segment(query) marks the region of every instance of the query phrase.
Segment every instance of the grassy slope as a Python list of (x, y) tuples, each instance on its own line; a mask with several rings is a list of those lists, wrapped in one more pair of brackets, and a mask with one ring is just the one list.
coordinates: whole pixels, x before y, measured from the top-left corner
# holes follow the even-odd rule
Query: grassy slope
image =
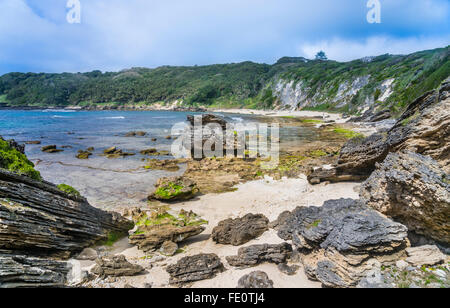
[(303, 58), (282, 58), (274, 65), (247, 63), (187, 67), (171, 67), (167, 66), (154, 69), (136, 68), (115, 73), (102, 73), (98, 71), (80, 74), (32, 74), (10, 73), (0, 77), (0, 98), (15, 106), (31, 105), (36, 106), (51, 106), (103, 104), (150, 104), (158, 102), (170, 102), (182, 98), (186, 104), (228, 107), (271, 108), (276, 100), (272, 87), (279, 79), (299, 81), (306, 85), (308, 97), (316, 96), (315, 109), (326, 110), (336, 110), (336, 104), (332, 101), (339, 89), (339, 85), (346, 81), (350, 83), (357, 77), (371, 75), (369, 83), (340, 110), (353, 112), (368, 97), (377, 98), (380, 90), (376, 90), (386, 79), (395, 78), (394, 93), (388, 100), (380, 104), (380, 108), (390, 108), (396, 112), (402, 109), (417, 96), (426, 91), (438, 86), (441, 81), (450, 75), (449, 47), (403, 56), (388, 55), (376, 57), (370, 63), (359, 60), (343, 63), (331, 61), (313, 61), (305, 62)]

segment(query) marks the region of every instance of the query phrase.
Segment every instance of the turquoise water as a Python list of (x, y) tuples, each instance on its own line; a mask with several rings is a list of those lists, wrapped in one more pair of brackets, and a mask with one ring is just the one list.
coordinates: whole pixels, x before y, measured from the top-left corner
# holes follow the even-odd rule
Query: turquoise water
[[(187, 115), (195, 113), (160, 111), (87, 111), (41, 110), (28, 111), (12, 110), (0, 110), (0, 135), (7, 139), (14, 139), (21, 143), (28, 141), (41, 141), (41, 145), (26, 145), (26, 153), (45, 179), (56, 184), (64, 183), (73, 186), (83, 194), (93, 205), (107, 209), (143, 204), (147, 196), (153, 189), (158, 177), (180, 175), (186, 170), (184, 165), (176, 172), (148, 170), (144, 169), (144, 159), (149, 157), (138, 154), (141, 150), (151, 148), (169, 151), (173, 141), (164, 138), (171, 134), (171, 127), (177, 123), (186, 122)], [(281, 128), (281, 138), (283, 142), (296, 144), (314, 139), (314, 130), (300, 127), (286, 127)], [(104, 149), (114, 146), (126, 152), (133, 152), (137, 155), (123, 158), (109, 159), (101, 155)], [(263, 119), (250, 115), (224, 115), (229, 122), (258, 122)], [(96, 148), (93, 154), (88, 160), (80, 160), (76, 158), (77, 150), (84, 150), (90, 147)], [(42, 152), (40, 147), (53, 144), (65, 148), (63, 152), (51, 154)], [(148, 135), (144, 137), (124, 137), (129, 131), (145, 131)], [(170, 159), (170, 156), (162, 156), (157, 159)], [(158, 138), (153, 143), (152, 138)]]

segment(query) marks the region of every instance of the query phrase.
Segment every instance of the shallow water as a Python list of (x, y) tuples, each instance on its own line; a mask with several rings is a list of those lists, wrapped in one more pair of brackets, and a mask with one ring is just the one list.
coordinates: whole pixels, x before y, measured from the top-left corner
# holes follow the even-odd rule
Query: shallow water
[[(189, 112), (149, 111), (87, 111), (41, 110), (28, 111), (12, 110), (0, 110), (0, 135), (7, 139), (15, 139), (20, 143), (28, 141), (41, 141), (41, 145), (26, 145), (26, 154), (46, 180), (57, 184), (64, 183), (72, 186), (79, 190), (93, 205), (107, 209), (143, 203), (159, 177), (183, 174), (185, 166), (176, 172), (146, 170), (142, 168), (146, 163), (141, 160), (149, 157), (138, 154), (140, 150), (150, 148), (169, 151), (173, 141), (164, 138), (171, 133), (172, 125), (185, 121)], [(285, 149), (291, 144), (296, 145), (314, 140), (316, 135), (313, 128), (284, 125), (280, 131), (281, 147)], [(115, 146), (124, 151), (136, 153), (138, 155), (115, 159), (109, 159), (99, 155), (107, 148)], [(227, 115), (227, 120), (237, 122), (267, 122), (267, 118), (263, 118), (250, 115)], [(56, 144), (60, 148), (66, 145), (64, 152), (52, 154), (41, 152), (41, 146)], [(87, 160), (80, 160), (75, 157), (78, 151), (95, 147), (94, 155)], [(126, 133), (131, 131), (144, 131), (149, 134), (144, 137), (125, 137)], [(164, 156), (157, 159), (167, 159), (171, 156)], [(151, 138), (157, 138), (157, 142), (152, 142)]]

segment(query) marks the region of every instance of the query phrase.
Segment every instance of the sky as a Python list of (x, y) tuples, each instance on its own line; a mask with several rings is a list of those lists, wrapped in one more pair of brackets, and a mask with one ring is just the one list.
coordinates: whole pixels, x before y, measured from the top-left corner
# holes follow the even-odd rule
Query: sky
[(312, 59), (319, 50), (324, 50), (331, 60), (344, 61), (383, 54), (408, 54), (416, 51), (448, 46), (450, 41), (450, 0), (380, 0), (381, 23), (371, 23), (367, 22), (368, 0), (70, 0), (81, 4), (80, 23), (68, 23), (67, 16), (70, 10), (67, 6), (68, 0), (0, 0), (0, 74), (11, 72), (83, 72), (95, 70), (116, 71), (132, 67), (155, 67), (165, 65), (200, 65), (249, 61), (272, 64), (284, 56), (301, 56)]

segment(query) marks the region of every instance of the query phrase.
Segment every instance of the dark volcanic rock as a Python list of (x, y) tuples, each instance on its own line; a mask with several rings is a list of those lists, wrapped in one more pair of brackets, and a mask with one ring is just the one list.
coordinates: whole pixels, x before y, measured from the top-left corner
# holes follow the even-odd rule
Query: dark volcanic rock
[(221, 222), (213, 230), (212, 234), (212, 238), (216, 243), (223, 244), (230, 244), (235, 246), (239, 246), (248, 242), (260, 236), (269, 229), (268, 226), (269, 221), (264, 215), (260, 214), (255, 215), (253, 214), (248, 214), (242, 218), (232, 219), (228, 219)]
[(362, 201), (350, 199), (329, 200), (321, 207), (300, 207), (294, 210), (290, 218), (285, 221), (284, 225), (280, 226), (278, 234), (283, 239), (287, 240), (292, 239), (295, 247), (303, 252), (302, 260), (307, 276), (312, 279), (321, 281), (327, 287), (342, 287), (355, 286), (375, 264), (394, 261), (405, 254), (405, 249), (408, 245), (406, 227), (389, 219), (368, 207)]
[(376, 162), (381, 163), (386, 157), (388, 153), (406, 150), (430, 156), (437, 161), (446, 173), (450, 173), (450, 77), (441, 85), (440, 89), (426, 93), (411, 103), (393, 127), (385, 134), (376, 134), (365, 139), (357, 138), (348, 142), (342, 149), (337, 166), (331, 170), (325, 170), (319, 169), (311, 173), (308, 178), (310, 182), (314, 184), (326, 181), (336, 182), (362, 179), (367, 179), (375, 168)]
[(362, 186), (360, 196), (369, 206), (382, 213), (391, 217), (407, 226), (409, 230), (431, 238), (439, 242), (450, 244), (450, 176), (441, 169), (438, 163), (431, 158), (410, 152), (390, 153), (383, 163), (377, 165), (377, 169)]
[(168, 266), (166, 270), (170, 275), (170, 284), (176, 284), (187, 283), (202, 280), (214, 278), (217, 274), (223, 272), (224, 268), (218, 256), (214, 254), (200, 254), (198, 255), (185, 257), (180, 260), (175, 264)]
[(246, 275), (239, 279), (237, 288), (252, 289), (256, 289), (273, 288), (273, 281), (269, 279), (268, 275), (264, 272), (260, 271), (256, 271)]
[(94, 274), (104, 278), (110, 276), (114, 277), (129, 276), (134, 276), (139, 274), (143, 272), (144, 268), (140, 265), (132, 264), (126, 260), (125, 256), (121, 255), (110, 257), (103, 257), (96, 260), (96, 265), (92, 271)]
[(237, 256), (230, 256), (226, 257), (229, 264), (236, 267), (250, 267), (255, 266), (261, 263), (266, 262), (278, 264), (281, 263), (285, 263), (290, 256), (292, 252), (292, 247), (287, 243), (281, 243), (283, 244), (275, 245), (264, 244), (262, 245), (256, 245), (240, 248)]
[(85, 248), (100, 240), (106, 239), (111, 232), (120, 233), (125, 233), (132, 228), (133, 224), (116, 213), (109, 213), (93, 207), (84, 198), (66, 194), (51, 183), (38, 181), (26, 177), (13, 174), (0, 169), (0, 219), (2, 223), (0, 230), (0, 251), (22, 252), (27, 255), (63, 256), (67, 257), (73, 253), (79, 252)]

